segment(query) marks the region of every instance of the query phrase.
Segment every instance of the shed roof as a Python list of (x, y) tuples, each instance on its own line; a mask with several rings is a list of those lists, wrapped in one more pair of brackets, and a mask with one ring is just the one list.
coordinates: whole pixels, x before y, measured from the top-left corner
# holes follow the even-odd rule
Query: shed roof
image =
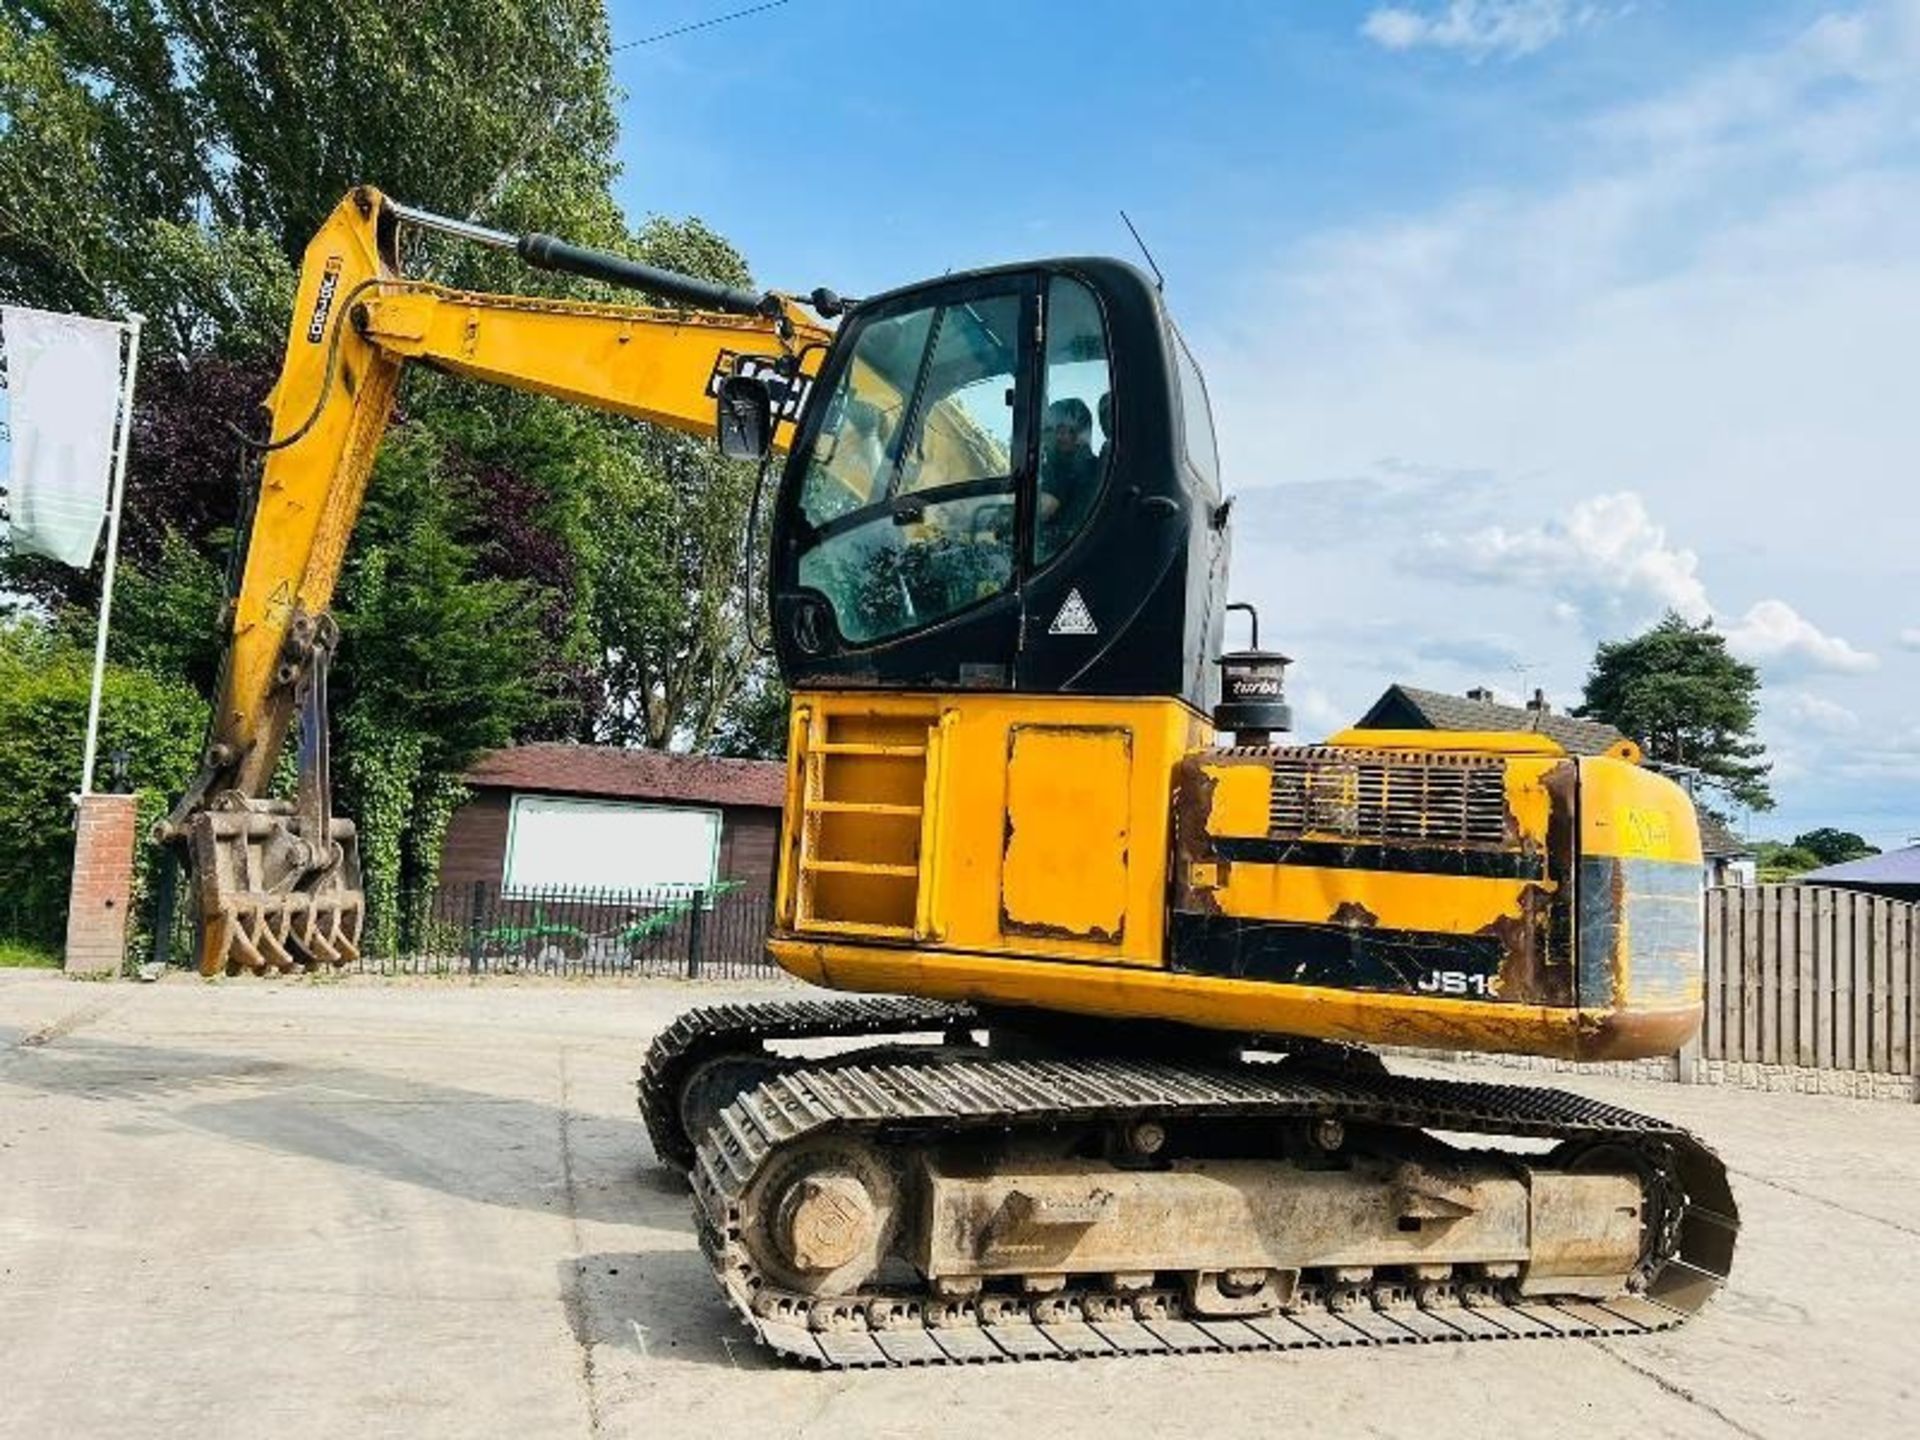
[(785, 800), (785, 764), (777, 761), (731, 759), (644, 749), (540, 741), (488, 752), (475, 761), (463, 778), (472, 787), (569, 794), (614, 799), (669, 801), (711, 805), (780, 808)]
[(1410, 711), (1430, 728), (1449, 731), (1525, 731), (1543, 734), (1574, 754), (1598, 756), (1625, 738), (1615, 727), (1603, 723), (1397, 684), (1391, 686), (1354, 727), (1362, 729), (1403, 728), (1405, 715)]
[(1920, 886), (1920, 844), (1821, 868), (1795, 877), (1801, 883), (1835, 883), (1878, 886), (1883, 885)]

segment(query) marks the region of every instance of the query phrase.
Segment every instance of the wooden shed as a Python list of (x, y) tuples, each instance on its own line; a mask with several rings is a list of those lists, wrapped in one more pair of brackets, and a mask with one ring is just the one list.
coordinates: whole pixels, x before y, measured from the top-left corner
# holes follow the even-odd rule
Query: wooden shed
[(619, 747), (538, 742), (494, 751), (482, 756), (463, 777), (474, 794), (453, 817), (444, 846), (442, 887), (470, 888), (477, 882), (506, 897), (566, 889), (601, 891), (729, 890), (764, 894), (771, 886), (784, 796), (785, 768), (782, 762), (730, 759)]

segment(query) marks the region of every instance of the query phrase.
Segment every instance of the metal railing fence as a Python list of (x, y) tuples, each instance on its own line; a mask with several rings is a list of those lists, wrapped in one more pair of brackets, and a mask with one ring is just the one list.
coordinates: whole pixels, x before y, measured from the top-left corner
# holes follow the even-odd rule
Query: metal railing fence
[[(559, 887), (515, 890), (476, 880), (402, 894), (390, 914), (370, 913), (362, 938), (362, 957), (349, 972), (390, 975), (544, 974), (574, 976), (660, 976), (732, 979), (765, 978), (780, 974), (765, 952), (772, 902), (768, 889), (725, 880), (708, 889), (621, 890)], [(186, 967), (195, 963), (194, 917), (173, 874), (162, 874), (133, 962)]]

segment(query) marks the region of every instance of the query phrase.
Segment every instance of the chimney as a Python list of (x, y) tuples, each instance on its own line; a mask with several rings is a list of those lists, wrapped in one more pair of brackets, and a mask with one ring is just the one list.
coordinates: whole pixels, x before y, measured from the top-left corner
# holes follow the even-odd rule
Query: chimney
[(1544, 696), (1544, 691), (1537, 687), (1533, 696), (1526, 704), (1526, 710), (1542, 716), (1551, 714), (1551, 708)]
[(1478, 686), (1466, 692), (1466, 699), (1486, 704), (1492, 704), (1494, 700), (1494, 694), (1490, 688), (1483, 686)]

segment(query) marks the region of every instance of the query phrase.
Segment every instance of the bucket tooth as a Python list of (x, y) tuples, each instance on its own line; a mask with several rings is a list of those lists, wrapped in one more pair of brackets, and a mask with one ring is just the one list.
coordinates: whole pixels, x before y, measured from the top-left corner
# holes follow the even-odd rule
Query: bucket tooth
[(337, 965), (344, 962), (331, 937), (322, 930), (319, 916), (314, 907), (310, 906), (302, 911), (296, 923), (297, 938), (296, 943), (305, 953), (323, 963)]

